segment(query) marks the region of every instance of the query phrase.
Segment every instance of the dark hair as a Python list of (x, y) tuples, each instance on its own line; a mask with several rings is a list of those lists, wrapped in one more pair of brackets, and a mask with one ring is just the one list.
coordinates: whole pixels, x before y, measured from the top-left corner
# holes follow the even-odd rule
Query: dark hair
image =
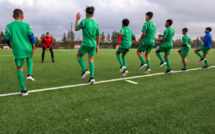
[(46, 34), (51, 34), (48, 32), (46, 32)]
[(95, 9), (92, 5), (91, 7), (88, 6), (85, 11), (87, 11), (85, 12), (91, 15), (94, 14)]
[(15, 18), (22, 17), (23, 13), (24, 12), (20, 9), (16, 9), (13, 11), (13, 15)]
[(153, 16), (153, 12), (148, 12), (147, 11), (146, 16), (149, 16), (150, 20)]
[(171, 19), (169, 19), (166, 21), (169, 25), (170, 27), (173, 23), (173, 21)]
[(124, 19), (123, 21), (122, 19), (122, 24), (124, 24), (124, 26), (128, 26), (130, 22), (128, 19)]
[(205, 28), (210, 31), (209, 32), (213, 31), (212, 30), (212, 28), (210, 27)]
[(184, 28), (181, 30), (187, 33), (188, 32), (188, 28)]

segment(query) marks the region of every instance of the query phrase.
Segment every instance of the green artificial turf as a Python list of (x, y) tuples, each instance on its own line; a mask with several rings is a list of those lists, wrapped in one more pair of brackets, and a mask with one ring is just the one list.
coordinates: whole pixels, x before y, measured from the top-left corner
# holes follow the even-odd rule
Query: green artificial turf
[[(87, 86), (83, 86), (44, 92), (32, 93), (25, 97), (20, 95), (0, 97), (0, 133), (69, 133), (81, 134), (85, 133), (102, 134), (111, 133), (115, 134), (136, 133), (169, 133), (180, 134), (191, 133), (196, 134), (209, 133), (214, 134), (215, 130), (215, 81), (215, 67), (208, 70), (199, 70), (186, 72), (132, 79), (131, 80), (139, 83), (136, 85), (129, 83), (124, 80)], [(37, 50), (33, 58), (34, 66), (33, 74), (36, 81), (32, 83), (25, 81), (28, 90), (40, 89), (85, 83), (88, 82), (89, 77), (83, 80), (80, 79), (82, 72), (76, 58), (77, 50), (54, 50), (55, 58), (56, 63), (52, 63), (50, 53), (46, 53), (45, 62), (41, 64), (41, 56), (42, 50)], [(16, 69), (11, 50), (0, 50), (0, 94), (19, 92), (20, 90), (16, 74)], [(100, 50), (99, 54), (95, 58), (95, 77), (96, 81), (108, 80), (118, 78), (122, 78), (119, 72), (119, 66), (115, 54), (115, 50)], [(140, 61), (136, 54), (136, 50), (130, 50), (126, 57), (127, 59), (127, 66), (129, 73), (127, 77), (144, 75), (145, 69), (139, 71)], [(188, 57), (188, 69), (204, 67), (204, 63), (199, 63), (200, 58), (191, 50)], [(165, 72), (166, 66), (162, 68), (158, 67), (160, 63), (153, 50), (150, 55), (151, 57), (151, 74)], [(176, 50), (173, 50), (170, 56), (171, 65), (173, 70), (177, 71), (183, 68), (180, 57)], [(208, 61), (211, 66), (215, 65), (215, 50), (211, 50), (208, 56)], [(88, 69), (87, 55), (84, 59)], [(24, 70), (25, 76), (27, 75), (26, 64)]]

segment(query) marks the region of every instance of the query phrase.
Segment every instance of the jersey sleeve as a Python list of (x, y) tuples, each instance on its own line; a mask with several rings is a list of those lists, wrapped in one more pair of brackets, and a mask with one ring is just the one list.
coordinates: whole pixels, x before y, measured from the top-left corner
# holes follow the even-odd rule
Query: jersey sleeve
[(120, 34), (124, 35), (124, 31), (123, 28), (121, 28), (119, 34)]
[(80, 22), (79, 25), (77, 25), (78, 30), (82, 29), (84, 26), (84, 20)]
[(167, 29), (164, 31), (163, 38), (166, 39), (168, 34), (168, 30)]
[(10, 33), (8, 27), (6, 27), (5, 32), (5, 39), (10, 39)]
[(102, 34), (101, 33), (98, 25), (96, 32), (97, 37), (98, 36)]
[(148, 27), (147, 24), (144, 24), (143, 29), (142, 27), (142, 32), (145, 33), (146, 33)]
[(33, 33), (30, 25), (28, 25), (27, 30), (28, 34), (27, 32), (28, 35), (32, 35)]

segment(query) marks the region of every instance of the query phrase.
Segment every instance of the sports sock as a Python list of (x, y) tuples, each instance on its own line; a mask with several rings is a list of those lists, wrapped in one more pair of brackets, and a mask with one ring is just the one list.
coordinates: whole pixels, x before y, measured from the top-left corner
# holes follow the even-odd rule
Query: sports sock
[(150, 68), (150, 61), (148, 60), (146, 61), (147, 65), (147, 68)]
[(89, 63), (90, 73), (90, 78), (93, 78), (94, 76), (94, 63), (92, 62)]
[(187, 65), (184, 65), (184, 69), (187, 69)]
[(124, 55), (122, 55), (123, 62), (123, 66), (127, 67), (126, 66), (126, 59)]
[(78, 60), (79, 63), (82, 68), (83, 71), (86, 71), (86, 68), (83, 60), (82, 57), (79, 57)]
[(23, 71), (17, 71), (17, 74), (19, 82), (21, 87), (21, 91), (22, 91), (26, 90), (25, 86), (24, 79)]
[(144, 64), (145, 62), (142, 56), (139, 57), (139, 58), (141, 62), (141, 64)]
[(120, 64), (120, 66), (123, 66), (122, 61), (120, 55), (121, 54), (116, 53), (116, 56)]
[(33, 62), (31, 58), (27, 58), (27, 64), (28, 74), (32, 75), (33, 66)]
[(156, 53), (157, 57), (159, 58), (161, 62), (164, 62), (163, 58), (161, 57), (160, 53)]
[(197, 51), (196, 53), (199, 57), (203, 59), (204, 57)]
[(167, 69), (170, 70), (171, 68), (170, 66), (170, 62), (168, 58), (165, 58), (165, 60), (167, 63)]
[(208, 62), (207, 59), (204, 61), (206, 66), (208, 66)]

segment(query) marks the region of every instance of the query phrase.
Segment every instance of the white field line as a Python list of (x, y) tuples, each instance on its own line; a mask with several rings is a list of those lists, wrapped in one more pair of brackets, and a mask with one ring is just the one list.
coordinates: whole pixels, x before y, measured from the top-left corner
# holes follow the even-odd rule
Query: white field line
[(134, 84), (138, 84), (138, 82), (136, 82), (129, 80), (125, 80), (128, 82)]
[[(138, 78), (150, 77), (153, 76), (164, 75), (164, 73), (155, 73), (157, 74), (152, 74), (144, 75), (136, 76), (124, 78), (115, 79), (100, 81), (94, 83), (94, 84), (98, 84), (112, 82), (118, 81), (127, 80)], [(41, 89), (27, 91), (30, 93), (40, 92), (54, 90), (69, 88), (75, 87), (86, 86), (90, 84), (87, 83), (82, 84), (70, 85), (66, 86), (56, 87)], [(10, 93), (4, 94), (0, 94), (0, 97), (10, 96), (14, 95), (18, 95), (22, 93), (19, 92), (15, 92), (17, 93)], [(189, 71), (201, 70), (203, 68), (196, 68), (192, 69), (187, 70)], [(175, 71), (172, 73), (179, 73), (183, 71), (181, 71)], [(210, 66), (210, 68), (215, 68), (215, 66)]]

